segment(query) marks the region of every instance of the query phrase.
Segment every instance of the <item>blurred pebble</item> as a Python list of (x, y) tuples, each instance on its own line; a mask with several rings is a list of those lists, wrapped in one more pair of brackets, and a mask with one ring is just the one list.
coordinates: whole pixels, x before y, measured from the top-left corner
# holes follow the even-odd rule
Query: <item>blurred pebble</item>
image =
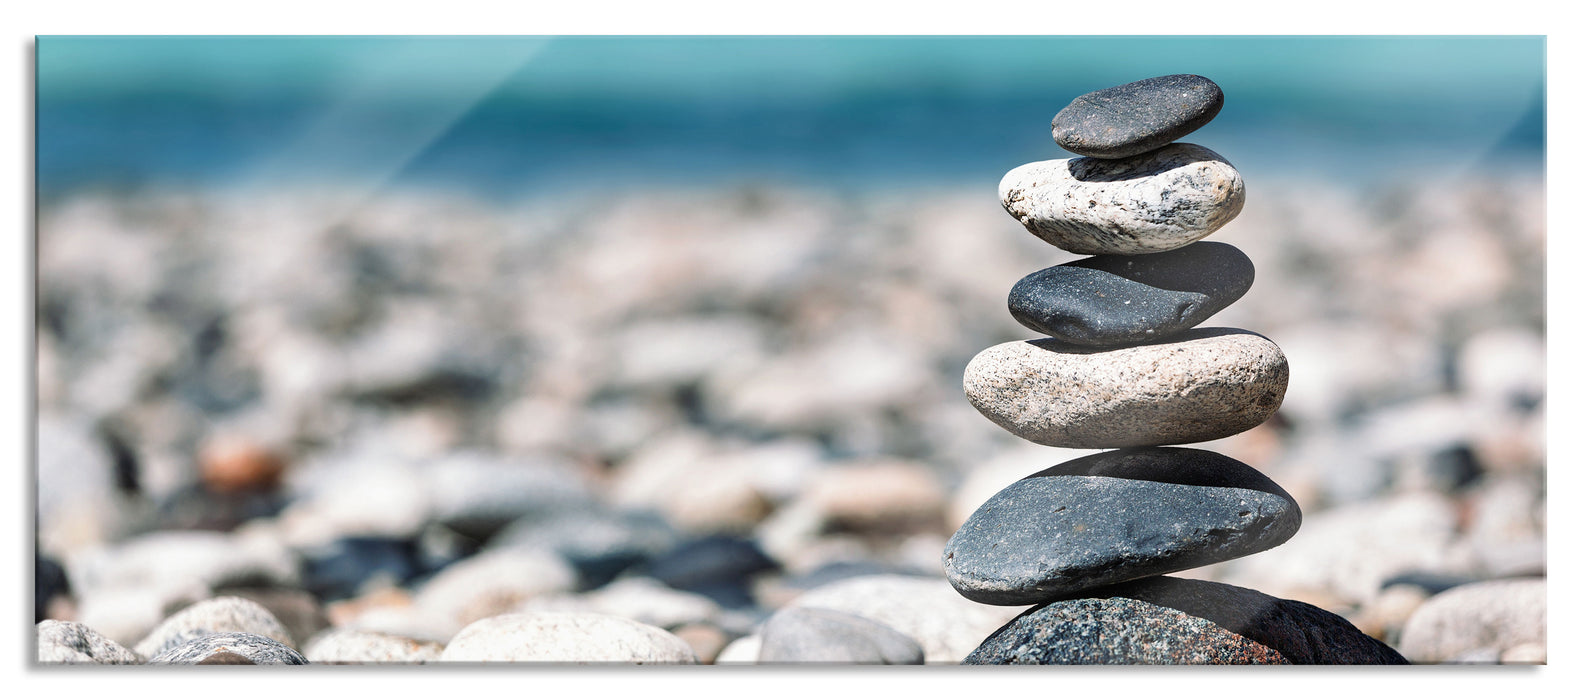
[(510, 612), (523, 602), (544, 594), (574, 590), (577, 583), (577, 573), (563, 558), (552, 552), (535, 548), (515, 547), (486, 551), (444, 569), (422, 586), (413, 597), (415, 606), (433, 614), (435, 619), (458, 629), (477, 620)]
[(757, 664), (762, 642), (761, 637), (754, 635), (748, 635), (734, 640), (721, 649), (715, 658), (713, 664), (720, 665)]
[(1388, 585), (1379, 594), (1365, 604), (1358, 613), (1349, 619), (1362, 632), (1374, 638), (1389, 642), (1398, 640), (1400, 631), (1409, 617), (1429, 598), (1430, 594), (1420, 587), (1408, 584)]
[(595, 612), (626, 618), (665, 629), (674, 629), (686, 624), (712, 621), (719, 613), (721, 607), (706, 596), (677, 590), (648, 577), (622, 578), (594, 591), (578, 594), (548, 594), (527, 600), (517, 608), (516, 612), (558, 611), (565, 612)]
[(214, 591), (215, 597), (236, 597), (252, 601), (263, 607), (281, 623), (292, 640), (307, 640), (331, 625), (327, 614), (317, 598), (306, 591), (288, 588), (225, 587)]
[(940, 529), (945, 503), (945, 492), (932, 470), (920, 463), (889, 459), (837, 465), (814, 474), (803, 497), (825, 517), (824, 529), (891, 532), (908, 532)]
[(132, 651), (79, 622), (55, 620), (46, 620), (36, 624), (37, 662), (41, 664), (141, 664), (143, 659)]
[(824, 608), (858, 615), (889, 626), (918, 642), (925, 651), (925, 663), (958, 663), (977, 647), (984, 638), (1025, 609), (1021, 606), (993, 606), (972, 602), (960, 596), (943, 578), (887, 575), (848, 578), (811, 590), (791, 602), (788, 606)]
[(310, 640), (304, 648), (303, 655), (310, 663), (356, 664), (399, 663), (423, 663), (437, 660), (443, 650), (443, 645), (394, 635), (366, 631), (335, 629), (326, 632)]
[(168, 618), (133, 648), (136, 652), (147, 659), (157, 657), (193, 638), (218, 633), (245, 632), (270, 638), (288, 647), (294, 647), (295, 643), (280, 621), (264, 607), (250, 600), (237, 597), (220, 597), (203, 601), (187, 608)]
[(1487, 663), (1498, 661), (1502, 652), (1522, 645), (1546, 643), (1547, 580), (1543, 578), (1523, 578), (1478, 582), (1452, 588), (1431, 598), (1422, 604), (1407, 621), (1401, 633), (1399, 651), (1415, 663), (1467, 662), (1471, 653), (1492, 654), (1492, 659), (1484, 660), (1480, 655), (1476, 662)]
[(148, 665), (208, 665), (212, 664), (233, 665), (306, 665), (309, 661), (294, 649), (272, 638), (246, 632), (228, 632), (209, 634), (187, 639), (148, 660)]
[(1503, 664), (1547, 664), (1547, 650), (1545, 645), (1541, 643), (1523, 643), (1508, 648), (1499, 656), (1499, 662)]
[(70, 588), (65, 571), (54, 559), (47, 557), (35, 547), (34, 595), (35, 624), (48, 618), (51, 601), (60, 596), (69, 596)]
[(274, 451), (246, 437), (237, 435), (218, 435), (207, 440), (200, 448), (198, 459), (203, 483), (211, 491), (220, 494), (233, 494), (273, 490), (279, 485), (286, 466), (283, 458)]
[(689, 645), (700, 664), (714, 664), (718, 656), (731, 640), (727, 633), (714, 625), (703, 623), (686, 623), (670, 631)]
[(813, 607), (790, 607), (768, 618), (759, 633), (761, 641), (758, 662), (766, 663), (923, 664), (924, 652), (917, 642), (891, 627), (853, 614)]
[(443, 662), (515, 662), (681, 664), (696, 663), (696, 657), (686, 642), (659, 628), (615, 616), (593, 613), (538, 612), (501, 615), (474, 621), (447, 643), (439, 659)]
[(712, 535), (685, 541), (669, 552), (652, 560), (644, 569), (646, 574), (670, 587), (707, 596), (723, 607), (734, 608), (751, 606), (753, 602), (749, 587), (754, 576), (778, 569), (778, 564), (764, 553), (753, 540), (727, 535)]
[(581, 508), (537, 511), (519, 517), (489, 540), (488, 548), (522, 546), (553, 550), (568, 560), (579, 572), (579, 589), (589, 589), (601, 587), (624, 571), (674, 547), (681, 537), (666, 520), (652, 512), (611, 509), (597, 506)]
[(90, 422), (85, 416), (66, 413), (41, 412), (37, 419), (36, 431), (38, 547), (48, 553), (61, 556), (118, 538), (124, 516), (122, 502), (117, 493), (115, 466), (108, 446), (96, 436)]
[(304, 549), (302, 586), (321, 600), (332, 601), (356, 596), (367, 586), (403, 584), (420, 573), (414, 542), (406, 539), (371, 537), (347, 537), (326, 545)]

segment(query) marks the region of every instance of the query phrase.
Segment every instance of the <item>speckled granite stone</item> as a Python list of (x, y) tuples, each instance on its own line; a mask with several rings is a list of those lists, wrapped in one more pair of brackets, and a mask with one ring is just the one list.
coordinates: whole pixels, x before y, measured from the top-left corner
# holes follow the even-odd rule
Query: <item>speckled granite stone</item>
[(1233, 246), (1212, 242), (1199, 242), (1171, 251), (1133, 256), (1101, 255), (1047, 268), (1026, 276), (1013, 287), (1007, 300), (1011, 315), (1024, 326), (1068, 343), (1104, 347), (1163, 340), (1197, 325), (1234, 302), (1251, 288), (1255, 270), (1249, 258)]
[(55, 620), (44, 620), (36, 624), (37, 662), (43, 664), (140, 664), (143, 660), (132, 651), (79, 622)]
[(444, 648), (441, 644), (380, 632), (345, 629), (337, 629), (323, 633), (308, 643), (304, 650), (304, 655), (311, 663), (350, 664), (405, 663), (422, 663), (437, 660)]
[(1293, 664), (1335, 664), (1397, 665), (1409, 663), (1402, 655), (1384, 643), (1365, 634), (1344, 618), (1307, 603), (1273, 597), (1253, 590), (1216, 582), (1168, 577), (1142, 579), (1083, 593), (1085, 598), (1126, 598), (1177, 610), (1192, 616), (1208, 620), (1232, 632), (1274, 649)]
[(470, 624), (449, 641), (439, 660), (443, 662), (542, 662), (565, 663), (685, 664), (697, 663), (695, 654), (683, 640), (662, 629), (625, 618), (597, 613), (535, 612), (503, 615), (483, 619)]
[(1221, 110), (1224, 100), (1223, 91), (1212, 81), (1199, 75), (1177, 74), (1150, 78), (1085, 94), (1076, 98), (1052, 119), (1052, 135), (1059, 146), (1074, 153), (1099, 158), (1119, 158), (1145, 153), (1181, 138), (1210, 122)]
[(764, 623), (760, 633), (762, 639), (759, 658), (760, 663), (919, 664), (924, 663), (924, 651), (917, 641), (888, 625), (850, 613), (815, 607), (788, 607), (777, 612)]
[(1086, 449), (1195, 443), (1234, 435), (1259, 425), (1277, 410), (1285, 394), (1289, 372), (1285, 357), (1271, 340), (1247, 331), (1222, 328), (1196, 328), (1166, 342), (1103, 350), (1071, 345), (1050, 339), (1006, 342), (984, 350), (970, 361), (963, 376), (966, 397), (983, 415), (1015, 435), (1043, 445)]
[(1176, 143), (1142, 155), (1116, 160), (1087, 158), (1041, 161), (1023, 165), (1009, 171), (999, 184), (1000, 202), (1032, 234), (1068, 252), (1091, 255), (1110, 254), (1132, 255), (1173, 250), (1205, 237), (1236, 218), (1244, 204), (1244, 186), (1240, 173), (1221, 156), (1204, 147), (1186, 143)]
[(1027, 611), (991, 635), (962, 662), (966, 665), (1003, 664), (1032, 665), (1081, 664), (1281, 664), (1290, 663), (1276, 651), (1205, 620), (1176, 610), (1126, 598), (1088, 599), (1055, 602)]
[(309, 662), (294, 649), (268, 637), (245, 632), (232, 632), (205, 635), (189, 639), (150, 659), (148, 664), (155, 665), (244, 664), (228, 655), (238, 656), (255, 665), (305, 665)]
[(985, 502), (949, 539), (942, 558), (948, 581), (967, 599), (989, 604), (1025, 606), (1115, 583), (1197, 567), (1266, 550), (1288, 540), (1300, 528), (1301, 512), (1294, 500), (1272, 480), (1237, 460), (1204, 450), (1156, 447), (1109, 451), (1074, 459), (1015, 482)]
[(196, 603), (169, 617), (135, 646), (136, 652), (147, 658), (157, 657), (167, 650), (200, 636), (225, 632), (247, 632), (271, 638), (287, 646), (294, 646), (295, 642), (280, 621), (262, 605), (248, 599), (231, 596), (223, 596)]

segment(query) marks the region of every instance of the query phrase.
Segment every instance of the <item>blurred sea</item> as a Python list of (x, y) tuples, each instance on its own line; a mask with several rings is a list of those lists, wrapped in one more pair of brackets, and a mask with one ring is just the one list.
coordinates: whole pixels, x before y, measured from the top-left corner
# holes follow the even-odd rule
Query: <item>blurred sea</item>
[(1048, 120), (1077, 94), (1151, 76), (1187, 72), (1209, 76), (1228, 96), (1220, 117), (1189, 138), (1225, 155), (1254, 182), (1305, 176), (1366, 186), (1431, 172), (1441, 176), (1496, 167), (1541, 172), (1544, 148), (1545, 40), (1542, 36), (1414, 37), (39, 37), (37, 57), (37, 181), (44, 200), (81, 187), (345, 184), (440, 186), (500, 198), (570, 189), (746, 182), (872, 190), (915, 185), (972, 183), (990, 190), (1006, 171), (1029, 160), (1069, 157), (1049, 140)]

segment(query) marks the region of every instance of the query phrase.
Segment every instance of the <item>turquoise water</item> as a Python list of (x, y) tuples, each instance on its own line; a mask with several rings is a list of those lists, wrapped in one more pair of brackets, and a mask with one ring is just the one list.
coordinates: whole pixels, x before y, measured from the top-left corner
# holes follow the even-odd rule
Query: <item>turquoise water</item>
[(849, 187), (942, 183), (995, 183), (1007, 169), (1030, 160), (1069, 157), (1050, 140), (1047, 121), (1077, 94), (1155, 75), (1198, 72), (1223, 86), (1227, 105), (1216, 120), (1187, 139), (1225, 154), (1248, 178), (1297, 174), (1361, 182), (1500, 167), (1541, 171), (1544, 148), (1545, 39), (1538, 37), (40, 37), (37, 44), (38, 184), (46, 197), (89, 186), (268, 184), (337, 181), (383, 184), (442, 184), (509, 196), (524, 190), (687, 182), (782, 182)]

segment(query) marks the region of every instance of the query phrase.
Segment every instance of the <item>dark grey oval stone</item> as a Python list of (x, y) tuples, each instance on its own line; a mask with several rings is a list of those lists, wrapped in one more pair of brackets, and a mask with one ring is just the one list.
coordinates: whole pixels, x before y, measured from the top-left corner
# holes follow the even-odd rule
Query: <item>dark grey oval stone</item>
[(762, 642), (759, 663), (811, 663), (886, 664), (895, 665), (924, 663), (924, 651), (917, 641), (888, 625), (854, 614), (823, 608), (794, 606), (780, 610), (765, 622), (760, 633)]
[(1211, 121), (1223, 106), (1224, 96), (1219, 86), (1205, 77), (1187, 74), (1177, 74), (1146, 79), (1082, 95), (1058, 113), (1052, 122), (1053, 137), (1060, 147), (1081, 155), (1100, 158), (1120, 158), (1140, 154), (1166, 145), (1187, 135)]
[(1187, 448), (1151, 447), (1108, 451), (1072, 460), (1015, 482), (986, 501), (949, 539), (942, 559), (948, 580), (959, 593), (976, 602), (1000, 605), (1025, 605), (1045, 602), (1111, 584), (1193, 568), (1262, 551), (1281, 544), (1295, 534), (1302, 522), (1299, 507), (1283, 489), (1253, 468), (1217, 453)]
[(1125, 598), (1086, 598), (1051, 603), (1025, 612), (991, 635), (962, 661), (969, 665), (1007, 664), (1024, 665), (1089, 664), (1289, 664), (1279, 652), (1207, 621), (1167, 607)]
[(1090, 346), (1112, 346), (1166, 339), (1201, 323), (1243, 296), (1254, 282), (1254, 267), (1246, 255), (1231, 245), (1214, 242), (1198, 242), (1172, 251), (1139, 255), (1100, 255), (1040, 270), (1019, 280), (1008, 296), (1009, 313), (1024, 326), (1068, 343)]

